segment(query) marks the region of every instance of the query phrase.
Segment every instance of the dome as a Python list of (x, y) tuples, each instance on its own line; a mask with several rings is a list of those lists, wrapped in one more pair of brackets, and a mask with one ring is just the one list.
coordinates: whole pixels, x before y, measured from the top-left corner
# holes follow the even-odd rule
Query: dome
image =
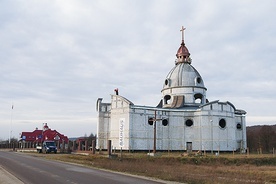
[(165, 80), (165, 82), (163, 88), (183, 87), (198, 87), (205, 88), (203, 80), (198, 71), (191, 65), (187, 63), (179, 63), (169, 72)]
[(182, 42), (180, 47), (177, 51), (176, 55), (177, 59), (175, 65), (167, 75), (163, 85), (163, 89), (161, 90), (163, 98), (163, 108), (180, 108), (186, 106), (199, 106), (206, 103), (206, 88), (204, 84), (203, 80), (198, 71), (191, 65), (191, 61), (190, 54), (184, 42), (184, 37), (183, 33), (185, 28), (181, 27), (183, 28), (179, 31), (182, 31)]

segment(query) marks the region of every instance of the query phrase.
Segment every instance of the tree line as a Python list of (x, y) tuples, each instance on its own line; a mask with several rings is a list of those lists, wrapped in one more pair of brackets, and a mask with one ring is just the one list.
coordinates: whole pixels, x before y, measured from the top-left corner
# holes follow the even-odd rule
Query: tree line
[(256, 126), (253, 126), (247, 127), (247, 146), (252, 153), (272, 153), (274, 149), (275, 151), (276, 149), (276, 125), (260, 125)]
[[(247, 146), (250, 152), (253, 153), (272, 153), (274, 149), (275, 151), (276, 149), (276, 125), (259, 125), (255, 126), (252, 126), (246, 127), (247, 137)], [(93, 140), (95, 140), (97, 136), (92, 133), (88, 136), (84, 135), (83, 139), (88, 140), (88, 145), (91, 145)], [(10, 140), (0, 140), (0, 144), (8, 144)], [(19, 141), (15, 138), (11, 138), (10, 143), (14, 143)]]

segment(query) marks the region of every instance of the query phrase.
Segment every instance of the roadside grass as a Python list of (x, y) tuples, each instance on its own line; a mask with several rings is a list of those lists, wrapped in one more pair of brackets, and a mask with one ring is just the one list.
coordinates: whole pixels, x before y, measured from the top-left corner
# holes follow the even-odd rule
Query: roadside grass
[(43, 157), (47, 159), (56, 160), (73, 163), (81, 164), (86, 166), (110, 170), (126, 173), (151, 177), (169, 181), (194, 184), (201, 183), (209, 184), (210, 183), (252, 183), (256, 184), (261, 183), (276, 183), (276, 158), (271, 155), (242, 155), (238, 154), (234, 155), (230, 154), (221, 154), (218, 156), (211, 155), (203, 156), (182, 156), (181, 153), (163, 153), (156, 157), (147, 156), (147, 153), (123, 153), (121, 158), (120, 156), (112, 159), (104, 154), (87, 155), (69, 154), (32, 154), (35, 156)]

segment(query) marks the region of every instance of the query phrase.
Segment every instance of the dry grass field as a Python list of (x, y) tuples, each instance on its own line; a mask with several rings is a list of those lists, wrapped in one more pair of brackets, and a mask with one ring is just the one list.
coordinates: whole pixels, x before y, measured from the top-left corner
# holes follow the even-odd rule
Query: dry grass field
[(238, 154), (234, 155), (230, 154), (221, 154), (218, 156), (213, 155), (201, 156), (184, 156), (179, 153), (162, 153), (158, 156), (154, 157), (149, 156), (145, 153), (123, 153), (121, 158), (119, 153), (117, 158), (110, 159), (107, 155), (103, 154), (89, 155), (65, 154), (35, 154), (35, 156), (44, 157), (48, 159), (51, 159), (82, 164), (89, 167), (93, 167), (105, 169), (138, 175), (141, 175), (170, 181), (174, 181), (182, 183), (208, 183), (252, 183), (256, 184), (261, 183), (276, 183), (276, 156), (270, 155), (244, 155)]

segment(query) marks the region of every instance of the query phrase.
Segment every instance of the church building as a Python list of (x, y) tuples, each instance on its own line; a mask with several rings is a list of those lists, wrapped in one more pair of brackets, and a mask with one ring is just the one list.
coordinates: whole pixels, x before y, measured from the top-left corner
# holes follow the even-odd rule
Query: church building
[(176, 54), (176, 60), (172, 63), (172, 67), (163, 81), (163, 87), (161, 91), (162, 98), (159, 104), (155, 107), (136, 105), (126, 98), (119, 95), (117, 88), (114, 95), (111, 95), (111, 103), (104, 103), (102, 98), (98, 98), (96, 106), (98, 112), (97, 139), (97, 149), (107, 149), (108, 140), (111, 140), (113, 149), (132, 150), (142, 150), (146, 151), (150, 150), (157, 151), (166, 151), (170, 150), (183, 151), (245, 151), (247, 146), (246, 141), (246, 132), (245, 111), (236, 108), (230, 101), (222, 102), (218, 100), (209, 102), (206, 95), (207, 88), (205, 87), (203, 79), (199, 73), (192, 65), (189, 51), (185, 45), (184, 40), (184, 29), (182, 26), (182, 42)]

